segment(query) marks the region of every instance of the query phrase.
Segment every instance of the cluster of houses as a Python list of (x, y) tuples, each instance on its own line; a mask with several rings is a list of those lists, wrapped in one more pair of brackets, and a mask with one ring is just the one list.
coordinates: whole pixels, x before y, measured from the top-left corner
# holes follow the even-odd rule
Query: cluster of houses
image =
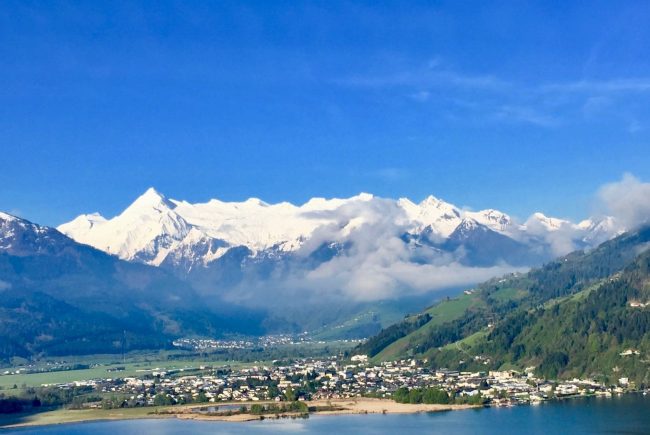
[(313, 341), (309, 336), (305, 333), (300, 335), (288, 334), (280, 334), (263, 336), (253, 340), (242, 339), (238, 340), (226, 340), (195, 338), (181, 338), (172, 342), (173, 346), (184, 349), (199, 351), (222, 349), (250, 349), (256, 347), (271, 347), (281, 345), (289, 345), (300, 344)]
[[(251, 402), (263, 400), (307, 400), (348, 398), (368, 396), (389, 398), (400, 387), (414, 388), (435, 387), (446, 390), (451, 397), (475, 396), (479, 394), (492, 405), (503, 406), (538, 402), (557, 397), (583, 395), (599, 395), (608, 396), (625, 391), (633, 386), (625, 378), (621, 378), (617, 386), (607, 386), (594, 381), (577, 379), (559, 382), (549, 382), (535, 377), (531, 368), (523, 372), (508, 371), (464, 372), (443, 369), (433, 370), (426, 367), (422, 361), (411, 359), (373, 364), (363, 354), (344, 360), (333, 357), (318, 359), (300, 359), (284, 364), (277, 362), (268, 366), (257, 366), (235, 369), (228, 368), (200, 367), (191, 371), (167, 372), (163, 370), (153, 371), (144, 376), (94, 380), (59, 385), (59, 389), (74, 386), (90, 386), (103, 396), (121, 397), (122, 406), (149, 406), (163, 403), (168, 404), (210, 402)], [(97, 403), (87, 406), (102, 406)]]
[(244, 349), (251, 348), (255, 345), (252, 341), (246, 340), (223, 340), (209, 339), (187, 338), (183, 338), (172, 341), (173, 346), (184, 349), (190, 349), (198, 351), (202, 351), (216, 349)]

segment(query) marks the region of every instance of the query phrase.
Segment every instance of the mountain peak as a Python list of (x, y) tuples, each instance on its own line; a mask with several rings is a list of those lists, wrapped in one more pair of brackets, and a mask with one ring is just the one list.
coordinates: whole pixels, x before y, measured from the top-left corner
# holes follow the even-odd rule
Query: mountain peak
[(452, 218), (460, 218), (460, 212), (458, 208), (452, 204), (440, 199), (433, 196), (434, 195), (430, 195), (418, 204), (420, 208), (425, 212), (428, 210), (437, 210), (444, 213), (445, 217)]
[(527, 226), (537, 223), (542, 225), (546, 230), (551, 231), (555, 231), (559, 229), (566, 224), (570, 224), (570, 222), (562, 219), (549, 217), (540, 212), (535, 212), (528, 220), (526, 224)]
[(0, 212), (0, 251), (20, 256), (36, 253), (42, 253), (52, 249), (72, 243), (73, 241), (53, 228), (42, 226), (21, 218), (16, 217), (7, 213)]
[(437, 206), (444, 202), (432, 195), (430, 195), (420, 202), (420, 206)]
[(263, 207), (267, 207), (269, 204), (264, 201), (260, 199), (255, 197), (250, 197), (252, 198), (249, 198), (243, 203), (249, 205), (253, 205)]
[(96, 225), (101, 224), (107, 221), (102, 215), (97, 212), (92, 213), (79, 215), (71, 221), (65, 224), (60, 225), (57, 229), (63, 233), (67, 234), (71, 232), (76, 232), (82, 230), (88, 230), (92, 228)]
[(145, 208), (153, 208), (157, 209), (166, 208), (172, 209), (176, 206), (170, 201), (162, 194), (152, 187), (150, 187), (131, 204), (125, 211), (134, 210), (134, 209), (139, 210)]
[(436, 209), (444, 211), (448, 214), (451, 213), (457, 217), (461, 217), (459, 211), (454, 205), (447, 202), (432, 195), (428, 195), (424, 200), (420, 202), (419, 206), (423, 209)]
[(486, 209), (476, 212), (467, 211), (463, 213), (465, 217), (469, 217), (492, 230), (502, 232), (507, 231), (512, 222), (510, 216), (496, 209)]
[(475, 219), (466, 217), (462, 219), (461, 223), (458, 225), (457, 230), (472, 230), (477, 228), (481, 226)]
[(0, 211), (0, 219), (4, 220), (5, 221), (12, 221), (21, 220), (18, 218), (10, 214)]
[(351, 198), (352, 199), (356, 199), (360, 201), (369, 201), (373, 199), (374, 197), (374, 195), (370, 193), (364, 192), (362, 192), (357, 195)]
[(142, 198), (161, 199), (165, 199), (164, 195), (159, 192), (153, 187), (150, 187), (139, 197)]

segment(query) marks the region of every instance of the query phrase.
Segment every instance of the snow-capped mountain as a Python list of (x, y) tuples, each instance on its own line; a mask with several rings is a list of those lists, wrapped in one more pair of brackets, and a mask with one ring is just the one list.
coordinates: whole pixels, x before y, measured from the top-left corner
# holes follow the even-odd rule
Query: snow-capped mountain
[(595, 246), (611, 238), (615, 235), (618, 235), (623, 233), (625, 229), (620, 226), (613, 217), (608, 216), (600, 219), (594, 219), (592, 218), (581, 221), (577, 226), (586, 233), (585, 240), (590, 246)]
[(345, 204), (372, 201), (372, 195), (363, 194), (344, 200), (315, 198), (299, 207), (289, 203), (269, 204), (254, 198), (241, 202), (224, 202), (214, 199), (205, 203), (193, 204), (183, 201), (169, 200), (151, 187), (119, 215), (107, 220), (97, 213), (80, 216), (70, 222), (58, 227), (59, 231), (82, 243), (88, 244), (126, 260), (135, 260), (154, 265), (160, 265), (169, 257), (177, 257), (178, 261), (191, 255), (198, 255), (193, 261), (206, 264), (219, 258), (233, 247), (244, 246), (256, 253), (273, 248), (283, 251), (294, 251), (320, 226), (336, 223), (334, 219), (318, 215), (337, 209)]
[[(163, 265), (189, 270), (197, 266), (207, 266), (235, 247), (246, 247), (253, 257), (272, 253), (282, 255), (316, 248), (310, 241), (345, 243), (353, 232), (375, 225), (386, 225), (387, 220), (400, 231), (413, 237), (425, 236), (430, 245), (443, 248), (453, 234), (455, 250), (460, 246), (458, 240), (494, 240), (506, 238), (521, 244), (542, 243), (546, 234), (566, 230), (575, 241), (577, 247), (589, 246), (622, 232), (612, 218), (585, 221), (579, 224), (535, 213), (524, 224), (518, 224), (508, 215), (497, 210), (466, 211), (431, 195), (418, 204), (406, 198), (388, 200), (365, 193), (345, 199), (314, 198), (299, 206), (286, 202), (271, 205), (255, 197), (242, 202), (225, 202), (213, 199), (205, 203), (194, 204), (167, 198), (151, 187), (119, 215), (108, 220), (97, 213), (82, 215), (58, 227), (59, 231), (78, 241), (125, 259), (158, 266)], [(493, 233), (501, 237), (471, 237), (470, 232)]]
[[(418, 203), (402, 198), (397, 200), (382, 198), (364, 193), (345, 199), (314, 198), (299, 206), (288, 203), (268, 204), (256, 198), (237, 203), (214, 200), (196, 204), (167, 198), (150, 188), (117, 216), (108, 219), (97, 213), (82, 215), (54, 230), (0, 212), (0, 259), (31, 263), (33, 272), (0, 275), (2, 286), (24, 286), (40, 276), (64, 276), (37, 283), (40, 292), (48, 288), (52, 295), (82, 308), (94, 303), (111, 312), (127, 312), (127, 305), (117, 306), (110, 295), (119, 287), (124, 297), (160, 302), (154, 311), (149, 303), (140, 304), (150, 310), (140, 315), (166, 318), (162, 311), (190, 303), (210, 310), (244, 320), (248, 314), (270, 328), (312, 330), (342, 323), (380, 303), (429, 303), (433, 292), (465, 288), (492, 277), (533, 266), (577, 248), (590, 247), (622, 231), (614, 218), (588, 219), (578, 224), (537, 213), (522, 223), (499, 210), (468, 211), (431, 196)], [(373, 329), (383, 326), (373, 321)]]
[(536, 212), (530, 217), (526, 223), (526, 225), (531, 226), (541, 226), (547, 231), (556, 231), (567, 225), (572, 227), (572, 223), (570, 221), (551, 217), (548, 217), (542, 213)]
[(161, 347), (180, 334), (199, 334), (208, 336), (226, 332), (246, 333), (246, 329), (256, 334), (261, 332), (260, 318), (249, 310), (220, 301), (217, 307), (208, 307), (188, 282), (163, 269), (133, 262), (128, 262), (86, 245), (78, 243), (53, 228), (40, 225), (0, 211), (0, 309), (4, 322), (0, 328), (0, 359), (10, 355), (27, 356), (44, 353), (63, 355), (115, 351), (115, 346), (125, 335), (129, 337), (127, 347)]
[(75, 243), (70, 239), (54, 229), (36, 224), (0, 211), (0, 252), (18, 256), (42, 254), (50, 253), (56, 250)]

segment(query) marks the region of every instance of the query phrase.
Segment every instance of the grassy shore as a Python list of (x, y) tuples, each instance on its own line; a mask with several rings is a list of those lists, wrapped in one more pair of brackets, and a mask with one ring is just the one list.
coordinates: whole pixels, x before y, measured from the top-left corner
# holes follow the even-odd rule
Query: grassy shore
[[(207, 421), (223, 421), (240, 422), (273, 418), (292, 417), (300, 414), (294, 412), (266, 415), (257, 415), (246, 413), (234, 413), (230, 415), (206, 415), (191, 411), (199, 405), (168, 407), (150, 407), (104, 410), (100, 409), (78, 410), (61, 409), (33, 414), (0, 417), (0, 427), (6, 428), (13, 427), (25, 427), (108, 420), (171, 418), (187, 419)], [(415, 404), (402, 404), (386, 399), (356, 398), (358, 399), (343, 399), (323, 400), (308, 402), (309, 407), (317, 409), (308, 414), (313, 415), (377, 414), (397, 414), (446, 411), (467, 409), (476, 407), (469, 405), (437, 405)], [(252, 404), (239, 402), (238, 405)]]
[(21, 414), (0, 416), (0, 428), (49, 425), (104, 420), (122, 420), (144, 418), (159, 418), (155, 413), (157, 408), (153, 407), (144, 407), (142, 408), (116, 409), (110, 410), (97, 409), (79, 410), (59, 409), (51, 411), (42, 412), (27, 414)]

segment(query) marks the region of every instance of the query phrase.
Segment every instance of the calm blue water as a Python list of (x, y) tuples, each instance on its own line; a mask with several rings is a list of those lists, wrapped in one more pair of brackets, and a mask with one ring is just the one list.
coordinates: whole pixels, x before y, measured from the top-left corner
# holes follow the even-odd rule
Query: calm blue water
[(628, 434), (650, 434), (650, 396), (633, 396), (608, 399), (576, 399), (533, 406), (522, 406), (510, 408), (494, 408), (438, 413), (399, 415), (361, 415), (313, 417), (295, 420), (270, 420), (258, 422), (237, 423), (184, 421), (171, 419), (161, 420), (138, 420), (71, 424), (19, 430), (0, 430), (1, 435), (29, 433), (55, 435), (95, 434), (102, 435), (129, 434), (175, 434), (184, 433), (207, 434), (273, 434), (277, 433), (352, 434), (394, 434), (398, 433), (465, 434)]

